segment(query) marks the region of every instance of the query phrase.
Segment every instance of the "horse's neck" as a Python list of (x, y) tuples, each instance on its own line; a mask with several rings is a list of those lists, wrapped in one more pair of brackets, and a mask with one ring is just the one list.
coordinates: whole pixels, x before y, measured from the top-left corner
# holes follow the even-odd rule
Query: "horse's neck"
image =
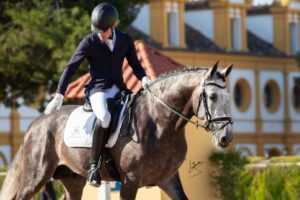
[[(191, 99), (194, 89), (200, 84), (200, 80), (201, 74), (198, 72), (192, 72), (169, 77), (160, 81), (152, 86), (151, 89), (160, 99), (172, 108), (190, 118), (193, 114), (192, 109), (192, 99)], [(151, 104), (151, 115), (157, 120), (161, 120), (167, 123), (161, 125), (167, 128), (173, 127), (175, 131), (181, 129), (186, 125), (187, 121), (177, 115), (164, 106), (149, 94), (148, 93), (149, 104)]]

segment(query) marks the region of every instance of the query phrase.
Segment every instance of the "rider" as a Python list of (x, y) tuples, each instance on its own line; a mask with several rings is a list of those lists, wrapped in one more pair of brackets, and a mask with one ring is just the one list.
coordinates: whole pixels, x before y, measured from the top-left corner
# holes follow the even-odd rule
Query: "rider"
[(92, 32), (83, 38), (61, 76), (55, 96), (48, 105), (44, 114), (48, 114), (55, 110), (60, 109), (66, 89), (70, 79), (85, 58), (88, 60), (91, 79), (85, 90), (85, 95), (90, 101), (93, 111), (98, 119), (94, 129), (90, 170), (88, 172), (87, 181), (94, 186), (99, 186), (101, 183), (101, 177), (99, 172), (100, 164), (98, 163), (104, 144), (104, 134), (108, 127), (111, 120), (111, 115), (108, 110), (105, 99), (114, 97), (119, 90), (128, 90), (122, 78), (122, 67), (125, 56), (129, 64), (132, 68), (134, 73), (142, 82), (143, 87), (147, 88), (149, 84), (149, 80), (138, 59), (133, 41), (129, 35), (120, 31), (115, 28), (116, 21), (118, 20), (118, 13), (116, 8), (110, 3), (99, 3), (94, 9), (91, 16), (91, 26)]

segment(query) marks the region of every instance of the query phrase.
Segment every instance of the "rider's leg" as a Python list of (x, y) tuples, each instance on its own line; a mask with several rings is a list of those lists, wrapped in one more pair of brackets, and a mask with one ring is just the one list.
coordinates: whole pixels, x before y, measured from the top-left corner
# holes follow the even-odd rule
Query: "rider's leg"
[(107, 128), (102, 127), (99, 119), (97, 119), (96, 122), (93, 135), (92, 148), (90, 164), (90, 169), (88, 172), (87, 180), (91, 186), (100, 186), (101, 182), (101, 178), (99, 170), (101, 166), (100, 159), (100, 155), (102, 154), (104, 143), (104, 139), (105, 133), (107, 130)]
[(106, 103), (106, 99), (114, 97), (118, 91), (118, 90), (119, 89), (114, 87), (104, 92), (97, 92), (90, 96), (90, 102), (97, 119), (94, 130), (93, 137), (92, 147), (91, 164), (90, 170), (89, 170), (87, 179), (89, 183), (90, 184), (94, 186), (99, 186), (101, 183), (101, 178), (99, 170), (101, 166), (101, 161), (100, 157), (104, 148), (105, 138), (104, 140), (105, 133), (108, 129), (111, 118), (111, 115), (108, 110)]

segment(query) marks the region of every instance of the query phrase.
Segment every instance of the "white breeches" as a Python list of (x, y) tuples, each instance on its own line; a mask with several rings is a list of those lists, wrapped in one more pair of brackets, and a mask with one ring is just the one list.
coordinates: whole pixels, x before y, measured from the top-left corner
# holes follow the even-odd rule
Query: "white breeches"
[(119, 92), (119, 88), (117, 86), (113, 85), (114, 86), (102, 92), (97, 92), (91, 95), (89, 98), (93, 111), (96, 116), (101, 122), (101, 126), (104, 128), (108, 128), (109, 125), (111, 120), (111, 115), (109, 111), (108, 112), (107, 100), (108, 98), (112, 98)]

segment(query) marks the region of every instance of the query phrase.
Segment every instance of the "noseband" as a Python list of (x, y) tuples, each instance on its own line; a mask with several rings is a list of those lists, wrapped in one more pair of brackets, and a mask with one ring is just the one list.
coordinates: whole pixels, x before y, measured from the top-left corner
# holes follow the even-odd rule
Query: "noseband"
[[(204, 125), (201, 125), (198, 120), (194, 121), (191, 120), (183, 114), (177, 111), (159, 98), (148, 88), (145, 90), (148, 90), (151, 95), (164, 106), (169, 110), (180, 117), (184, 119), (188, 122), (191, 123), (197, 127), (195, 128), (199, 128), (199, 127), (203, 128), (207, 131), (213, 132), (216, 131), (220, 130), (224, 128), (228, 125), (233, 123), (231, 117), (218, 117), (212, 118), (212, 117), (209, 111), (207, 101), (207, 95), (205, 91), (205, 86), (210, 85), (212, 85), (225, 90), (226, 86), (222, 86), (215, 83), (204, 83), (203, 90), (200, 94), (197, 109), (196, 115), (195, 116), (200, 120), (201, 120), (197, 115), (199, 111), (201, 104), (202, 100), (204, 106), (205, 112), (204, 121)], [(222, 126), (218, 128), (217, 124), (224, 122)]]

